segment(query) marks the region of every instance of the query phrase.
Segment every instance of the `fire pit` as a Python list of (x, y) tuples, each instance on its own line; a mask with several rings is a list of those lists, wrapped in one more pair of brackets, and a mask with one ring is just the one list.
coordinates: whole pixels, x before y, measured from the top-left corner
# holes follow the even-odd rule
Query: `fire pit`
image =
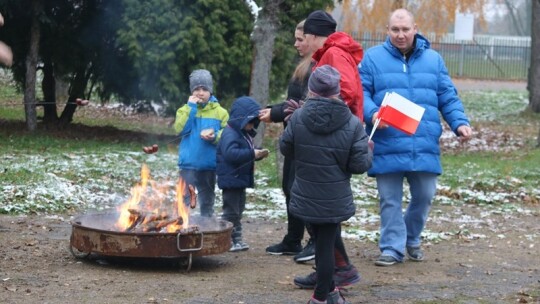
[(194, 228), (180, 231), (176, 233), (144, 232), (135, 232), (113, 231), (119, 214), (114, 213), (95, 213), (76, 217), (72, 222), (72, 231), (70, 239), (71, 251), (76, 258), (84, 258), (93, 253), (98, 255), (118, 257), (161, 258), (176, 258), (185, 257), (189, 258), (188, 271), (191, 267), (191, 260), (193, 256), (203, 256), (227, 252), (230, 248), (232, 224), (226, 221), (198, 216), (190, 216), (190, 222)]
[[(192, 209), (196, 207), (196, 195), (194, 187), (185, 183), (181, 180), (176, 181), (175, 191), (170, 182), (160, 183), (152, 180), (147, 166), (143, 165), (141, 172), (142, 182), (132, 187), (131, 196), (127, 201), (117, 208), (117, 212), (88, 214), (77, 217), (72, 221), (72, 232), (70, 240), (70, 249), (73, 255), (78, 258), (86, 258), (92, 253), (105, 256), (120, 257), (155, 258), (174, 258), (189, 257), (188, 272), (191, 267), (192, 257), (223, 253), (230, 249), (232, 226), (230, 222), (212, 218), (190, 215), (188, 204)], [(184, 203), (183, 198), (185, 191), (189, 191), (191, 198), (189, 204)]]

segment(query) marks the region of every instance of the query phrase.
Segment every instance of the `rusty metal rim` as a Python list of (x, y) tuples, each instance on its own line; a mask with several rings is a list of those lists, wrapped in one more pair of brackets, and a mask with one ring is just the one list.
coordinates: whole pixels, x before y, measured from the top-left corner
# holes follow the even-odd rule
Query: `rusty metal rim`
[(76, 217), (70, 222), (72, 226), (83, 229), (112, 234), (123, 235), (127, 234), (148, 235), (164, 235), (173, 236), (182, 235), (203, 233), (207, 234), (218, 233), (222, 232), (219, 230), (205, 230), (201, 232), (188, 231), (170, 232), (144, 232), (140, 231), (134, 232), (119, 231), (115, 230), (99, 228), (100, 227), (88, 226), (82, 225), (81, 219), (93, 216), (111, 216), (113, 213), (100, 212), (102, 213), (95, 213), (80, 215)]
[[(118, 214), (109, 212), (88, 214), (75, 217), (72, 221), (72, 233), (70, 239), (70, 251), (75, 258), (88, 258), (92, 253), (105, 256), (153, 258), (173, 258), (186, 257), (190, 260), (195, 256), (202, 256), (223, 253), (230, 249), (230, 243), (232, 227), (232, 223), (222, 220), (193, 217), (194, 223), (200, 224), (202, 230), (191, 230), (171, 233), (165, 232), (124, 232), (113, 230)], [(157, 247), (160, 252), (155, 252)]]

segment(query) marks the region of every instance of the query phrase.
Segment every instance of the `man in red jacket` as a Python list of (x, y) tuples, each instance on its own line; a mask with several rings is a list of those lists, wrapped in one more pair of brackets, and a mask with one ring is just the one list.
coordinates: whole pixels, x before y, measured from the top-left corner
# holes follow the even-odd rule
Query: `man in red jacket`
[(352, 113), (356, 116), (363, 122), (363, 94), (362, 85), (358, 71), (358, 65), (363, 57), (363, 50), (360, 44), (353, 39), (349, 34), (335, 31), (337, 24), (333, 17), (329, 13), (319, 10), (311, 13), (306, 20), (304, 26), (304, 32), (308, 44), (314, 53), (312, 57), (316, 64), (313, 68), (313, 70), (320, 66), (327, 64), (337, 69), (341, 75), (340, 86), (341, 88), (340, 95), (350, 109)]
[[(363, 50), (360, 44), (355, 41), (351, 36), (343, 32), (335, 32), (337, 24), (331, 15), (321, 10), (318, 10), (311, 13), (306, 20), (304, 24), (304, 33), (306, 37), (306, 41), (314, 53), (312, 57), (316, 64), (313, 68), (313, 72), (318, 66), (329, 65), (338, 70), (341, 76), (340, 83), (340, 97), (347, 105), (353, 114), (363, 123), (363, 93), (362, 86), (357, 67), (363, 56)], [(342, 241), (336, 245), (334, 252), (335, 260), (335, 270), (333, 278), (336, 286), (340, 288), (349, 285), (354, 284), (360, 281), (360, 276), (356, 268), (350, 262)], [(301, 288), (313, 289), (317, 282), (317, 272), (313, 272), (306, 276), (294, 277), (294, 284)]]

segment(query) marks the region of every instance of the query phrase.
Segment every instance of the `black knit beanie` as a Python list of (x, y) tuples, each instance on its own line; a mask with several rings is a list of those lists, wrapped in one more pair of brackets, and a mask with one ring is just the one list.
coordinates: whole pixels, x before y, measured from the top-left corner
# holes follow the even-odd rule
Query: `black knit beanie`
[(335, 32), (337, 24), (333, 17), (328, 13), (321, 10), (317, 10), (309, 14), (304, 24), (304, 34), (313, 34), (313, 35), (326, 37)]

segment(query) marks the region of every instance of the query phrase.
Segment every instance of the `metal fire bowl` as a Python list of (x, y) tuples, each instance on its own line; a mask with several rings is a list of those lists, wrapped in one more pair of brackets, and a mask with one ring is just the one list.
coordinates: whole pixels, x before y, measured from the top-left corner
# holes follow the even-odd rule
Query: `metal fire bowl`
[(190, 216), (190, 225), (199, 225), (199, 231), (186, 233), (134, 232), (122, 232), (114, 231), (114, 224), (119, 216), (114, 213), (96, 213), (76, 217), (72, 222), (72, 231), (70, 239), (71, 251), (76, 256), (74, 249), (79, 251), (79, 256), (93, 254), (118, 257), (159, 258), (173, 258), (199, 256), (203, 256), (223, 253), (230, 250), (232, 225), (230, 222), (213, 218), (206, 218), (198, 216)]

